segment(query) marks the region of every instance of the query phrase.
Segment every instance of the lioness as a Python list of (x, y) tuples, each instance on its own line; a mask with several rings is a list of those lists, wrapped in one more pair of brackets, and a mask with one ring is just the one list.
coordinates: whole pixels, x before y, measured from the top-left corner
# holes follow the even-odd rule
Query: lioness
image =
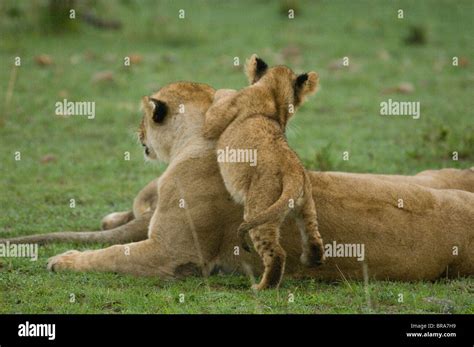
[[(47, 261), (50, 270), (111, 271), (140, 275), (154, 275), (173, 278), (199, 273), (207, 274), (213, 270), (245, 272), (248, 268), (261, 275), (260, 258), (254, 253), (234, 253), (237, 242), (235, 231), (242, 221), (242, 208), (233, 201), (222, 182), (216, 159), (214, 142), (205, 140), (201, 135), (205, 113), (212, 104), (215, 93), (214, 89), (206, 85), (181, 82), (170, 84), (152, 96), (169, 106), (163, 126), (146, 129), (153, 133), (146, 140), (154, 139), (159, 145), (161, 158), (170, 164), (162, 175), (148, 184), (138, 195), (133, 204), (133, 219), (122, 226), (130, 217), (128, 212), (112, 214), (104, 218), (103, 224), (114, 229), (94, 232), (68, 232), (26, 236), (9, 240), (13, 242), (46, 242), (59, 241), (100, 242), (116, 244), (107, 248), (83, 252), (71, 251), (56, 256)], [(282, 226), (282, 245), (287, 251), (286, 276), (304, 275), (327, 280), (363, 279), (363, 263), (369, 278), (407, 281), (414, 280), (432, 280), (444, 275), (449, 277), (474, 275), (474, 193), (474, 169), (459, 170), (446, 169), (426, 172), (413, 176), (401, 176), (323, 172), (309, 172), (318, 214), (320, 231), (328, 246), (334, 243), (345, 245), (360, 244), (365, 246), (365, 255), (362, 262), (353, 257), (327, 257), (326, 263), (316, 270), (300, 266), (300, 240), (294, 221), (288, 220)], [(185, 114), (177, 113), (174, 105), (186, 103)], [(404, 208), (398, 208), (398, 199), (404, 199)], [(186, 203), (183, 209), (179, 201), (183, 198)]]
[(252, 163), (243, 161), (221, 160), (218, 154), (219, 167), (225, 186), (235, 201), (244, 205), (244, 221), (238, 230), (243, 248), (249, 250), (244, 238), (248, 230), (256, 250), (262, 259), (264, 266), (264, 272), (260, 283), (253, 288), (259, 290), (279, 285), (284, 272), (286, 254), (280, 243), (280, 226), (290, 212), (296, 219), (302, 241), (301, 263), (310, 266), (321, 264), (324, 257), (323, 243), (317, 227), (317, 215), (312, 193), (311, 181), (297, 155), (288, 145), (285, 134), (287, 123), (308, 95), (315, 92), (318, 85), (318, 75), (314, 72), (305, 73), (297, 76), (291, 69), (285, 66), (270, 67), (254, 54), (246, 63), (246, 73), (251, 85), (214, 104), (207, 110), (203, 136), (217, 140), (217, 152), (238, 151), (251, 151), (255, 156), (256, 161)]

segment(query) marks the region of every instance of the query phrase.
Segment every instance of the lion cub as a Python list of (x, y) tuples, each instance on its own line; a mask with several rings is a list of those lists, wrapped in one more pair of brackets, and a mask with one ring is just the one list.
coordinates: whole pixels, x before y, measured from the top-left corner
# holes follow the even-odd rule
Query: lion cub
[[(316, 208), (312, 197), (312, 189), (310, 180), (296, 153), (289, 147), (285, 135), (286, 126), (289, 119), (303, 102), (306, 96), (316, 91), (318, 84), (318, 75), (314, 72), (297, 75), (286, 66), (277, 66), (269, 68), (263, 60), (254, 55), (247, 61), (246, 72), (251, 85), (227, 97), (216, 101), (207, 112), (204, 128), (204, 137), (217, 140), (217, 149), (220, 171), (227, 189), (235, 200), (244, 205), (244, 222), (240, 226), (238, 232), (244, 248), (248, 250), (244, 238), (248, 230), (255, 249), (263, 260), (264, 272), (260, 283), (253, 288), (257, 290), (279, 286), (284, 270), (286, 254), (279, 242), (279, 232), (280, 226), (289, 212), (294, 212), (302, 238), (302, 249), (301, 262), (309, 266), (320, 264), (324, 259), (323, 241), (318, 231)], [(241, 157), (251, 157), (254, 153), (254, 162), (247, 162), (238, 156), (239, 152)], [(222, 155), (231, 152), (235, 155)]]

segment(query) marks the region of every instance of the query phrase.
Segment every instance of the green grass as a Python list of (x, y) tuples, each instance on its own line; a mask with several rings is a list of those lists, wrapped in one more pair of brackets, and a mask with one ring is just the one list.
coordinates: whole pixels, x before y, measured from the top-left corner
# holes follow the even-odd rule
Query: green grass
[[(207, 83), (217, 88), (242, 88), (246, 82), (242, 71), (233, 67), (233, 57), (238, 56), (242, 62), (255, 51), (270, 64), (286, 63), (298, 71), (316, 70), (320, 73), (322, 88), (297, 114), (288, 132), (289, 141), (309, 168), (340, 171), (412, 174), (425, 169), (448, 167), (465, 168), (474, 164), (474, 127), (472, 105), (472, 90), (474, 86), (473, 5), (472, 1), (356, 1), (296, 1), (296, 19), (290, 20), (281, 14), (285, 2), (261, 1), (182, 1), (144, 2), (123, 0), (97, 2), (96, 10), (107, 18), (119, 19), (123, 25), (122, 31), (100, 31), (78, 22), (69, 33), (46, 30), (43, 1), (5, 1), (0, 6), (0, 216), (0, 236), (7, 236), (64, 230), (97, 229), (102, 216), (112, 211), (129, 209), (135, 192), (164, 170), (164, 166), (144, 165), (141, 149), (133, 136), (140, 120), (139, 99), (168, 83), (179, 80), (189, 80)], [(253, 295), (245, 277), (230, 276), (172, 282), (107, 274), (50, 274), (45, 269), (46, 258), (77, 246), (61, 244), (41, 248), (38, 262), (5, 258), (0, 274), (0, 312), (96, 313), (101, 312), (227, 313), (260, 312), (284, 313), (397, 312), (472, 312), (473, 281), (468, 279), (428, 283), (370, 282), (368, 286), (355, 282), (322, 283), (309, 280), (286, 280), (281, 289)], [(55, 115), (55, 103), (63, 99), (96, 101), (96, 119), (88, 120), (81, 117), (61, 118)], [(421, 102), (421, 118), (379, 116), (379, 103), (388, 99)], [(424, 45), (407, 45), (404, 41), (413, 26), (421, 27), (428, 40)], [(21, 57), (10, 102), (5, 102), (15, 56)], [(415, 87), (411, 94), (382, 93), (385, 89), (396, 86), (408, 81)], [(94, 83), (93, 76), (100, 71), (112, 71), (115, 81)], [(43, 68), (35, 63), (35, 56), (48, 53), (55, 62)], [(140, 54), (143, 62), (126, 68), (122, 59), (131, 54)], [(329, 65), (346, 55), (350, 58), (350, 67), (333, 70)], [(468, 66), (452, 67), (452, 56), (465, 57)], [(186, 19), (178, 20), (178, 9), (186, 9)], [(341, 160), (343, 151), (350, 151), (350, 161)], [(459, 161), (451, 160), (452, 151), (459, 151)], [(47, 163), (40, 162), (48, 154), (56, 159)], [(397, 19), (397, 11), (404, 9), (405, 19)], [(22, 161), (13, 160), (16, 151), (21, 151)], [(124, 161), (124, 151), (131, 152), (131, 161)], [(69, 208), (70, 198), (76, 199), (77, 208)], [(76, 295), (76, 303), (69, 303), (70, 292)], [(287, 302), (290, 291), (295, 295), (294, 303)], [(185, 303), (179, 303), (179, 293), (185, 294)], [(404, 303), (397, 302), (399, 293), (404, 294)]]
[[(249, 290), (249, 280), (244, 276), (219, 275), (208, 278), (190, 278), (179, 281), (166, 281), (155, 278), (140, 278), (115, 274), (83, 273), (51, 273), (44, 271), (44, 258), (74, 246), (72, 245), (43, 247), (40, 261), (34, 262), (23, 259), (8, 260), (3, 269), (1, 285), (4, 296), (0, 309), (0, 313), (95, 313), (99, 312), (112, 313), (428, 313), (474, 313), (472, 302), (474, 287), (471, 282), (462, 279), (432, 283), (372, 282), (365, 287), (364, 283), (351, 281), (330, 283), (320, 282), (308, 279), (286, 279), (279, 290), (272, 290), (256, 293)], [(400, 293), (403, 299), (400, 303)]]

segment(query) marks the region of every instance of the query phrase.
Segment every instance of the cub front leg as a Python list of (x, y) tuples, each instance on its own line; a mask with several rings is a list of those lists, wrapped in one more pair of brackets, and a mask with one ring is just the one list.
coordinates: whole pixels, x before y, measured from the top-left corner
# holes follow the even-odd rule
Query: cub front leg
[(303, 264), (310, 267), (321, 265), (325, 261), (323, 241), (319, 231), (315, 204), (309, 187), (305, 189), (305, 201), (302, 207), (301, 216), (297, 216), (296, 220), (302, 239), (302, 253), (300, 259)]
[(221, 93), (222, 95), (218, 101), (214, 101), (214, 104), (210, 107), (206, 113), (205, 118), (205, 123), (203, 129), (203, 136), (208, 139), (218, 139), (219, 137), (230, 123), (231, 123), (238, 113), (238, 108), (235, 102), (235, 91), (230, 91), (225, 93)]

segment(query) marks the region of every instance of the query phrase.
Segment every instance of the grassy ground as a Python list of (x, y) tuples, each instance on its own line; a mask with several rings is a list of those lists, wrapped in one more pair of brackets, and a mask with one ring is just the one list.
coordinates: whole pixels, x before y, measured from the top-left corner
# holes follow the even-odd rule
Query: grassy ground
[[(77, 22), (67, 34), (45, 29), (42, 1), (5, 1), (0, 7), (0, 196), (0, 236), (9, 236), (64, 230), (96, 229), (102, 216), (112, 211), (129, 209), (134, 193), (164, 170), (164, 166), (145, 165), (133, 133), (139, 122), (139, 100), (161, 86), (177, 80), (190, 80), (208, 83), (217, 88), (239, 88), (245, 85), (244, 73), (233, 66), (233, 57), (240, 57), (241, 62), (254, 51), (271, 63), (285, 63), (299, 71), (316, 70), (321, 74), (321, 92), (301, 109), (288, 132), (289, 141), (310, 168), (341, 171), (412, 174), (428, 168), (471, 167), (474, 161), (474, 128), (472, 102), (474, 52), (472, 18), (474, 7), (472, 1), (399, 1), (383, 2), (304, 1), (167, 2), (99, 1), (95, 8), (101, 15), (123, 21), (121, 31), (98, 30)], [(248, 281), (244, 277), (231, 276), (170, 282), (108, 274), (54, 274), (44, 271), (47, 257), (78, 246), (60, 244), (41, 248), (38, 262), (6, 258), (0, 273), (0, 312), (51, 313), (83, 312), (238, 313), (243, 312), (306, 313), (375, 312), (473, 312), (472, 301), (474, 286), (472, 279), (423, 283), (371, 282), (368, 286), (355, 282), (323, 283), (311, 281), (286, 281), (280, 290), (254, 294), (247, 289)], [(73, 101), (95, 101), (97, 118), (90, 120), (80, 117), (63, 118), (55, 115), (55, 103), (66, 98)], [(421, 102), (421, 118), (379, 116), (379, 103), (388, 99)], [(49, 54), (54, 64), (41, 66), (34, 59), (41, 54)], [(295, 20), (285, 17), (287, 3), (296, 10)], [(131, 67), (123, 67), (124, 56), (136, 55)], [(407, 95), (392, 89), (408, 82)], [(406, 37), (421, 32), (414, 44), (405, 43)], [(340, 67), (339, 59), (349, 57), (349, 67)], [(460, 57), (459, 67), (452, 66), (452, 56)], [(13, 68), (14, 59), (21, 57), (21, 67)], [(178, 19), (178, 9), (185, 9), (185, 19)], [(397, 19), (397, 9), (404, 9), (404, 19)], [(97, 74), (108, 70), (109, 78), (97, 78)], [(341, 159), (344, 151), (351, 153), (348, 162)], [(76, 209), (69, 208), (70, 198), (76, 199)], [(452, 161), (453, 151), (459, 152), (459, 160)], [(21, 161), (14, 161), (15, 152), (21, 152)], [(132, 155), (129, 161), (123, 160), (126, 150)], [(290, 292), (294, 295), (294, 302), (288, 302)]]

